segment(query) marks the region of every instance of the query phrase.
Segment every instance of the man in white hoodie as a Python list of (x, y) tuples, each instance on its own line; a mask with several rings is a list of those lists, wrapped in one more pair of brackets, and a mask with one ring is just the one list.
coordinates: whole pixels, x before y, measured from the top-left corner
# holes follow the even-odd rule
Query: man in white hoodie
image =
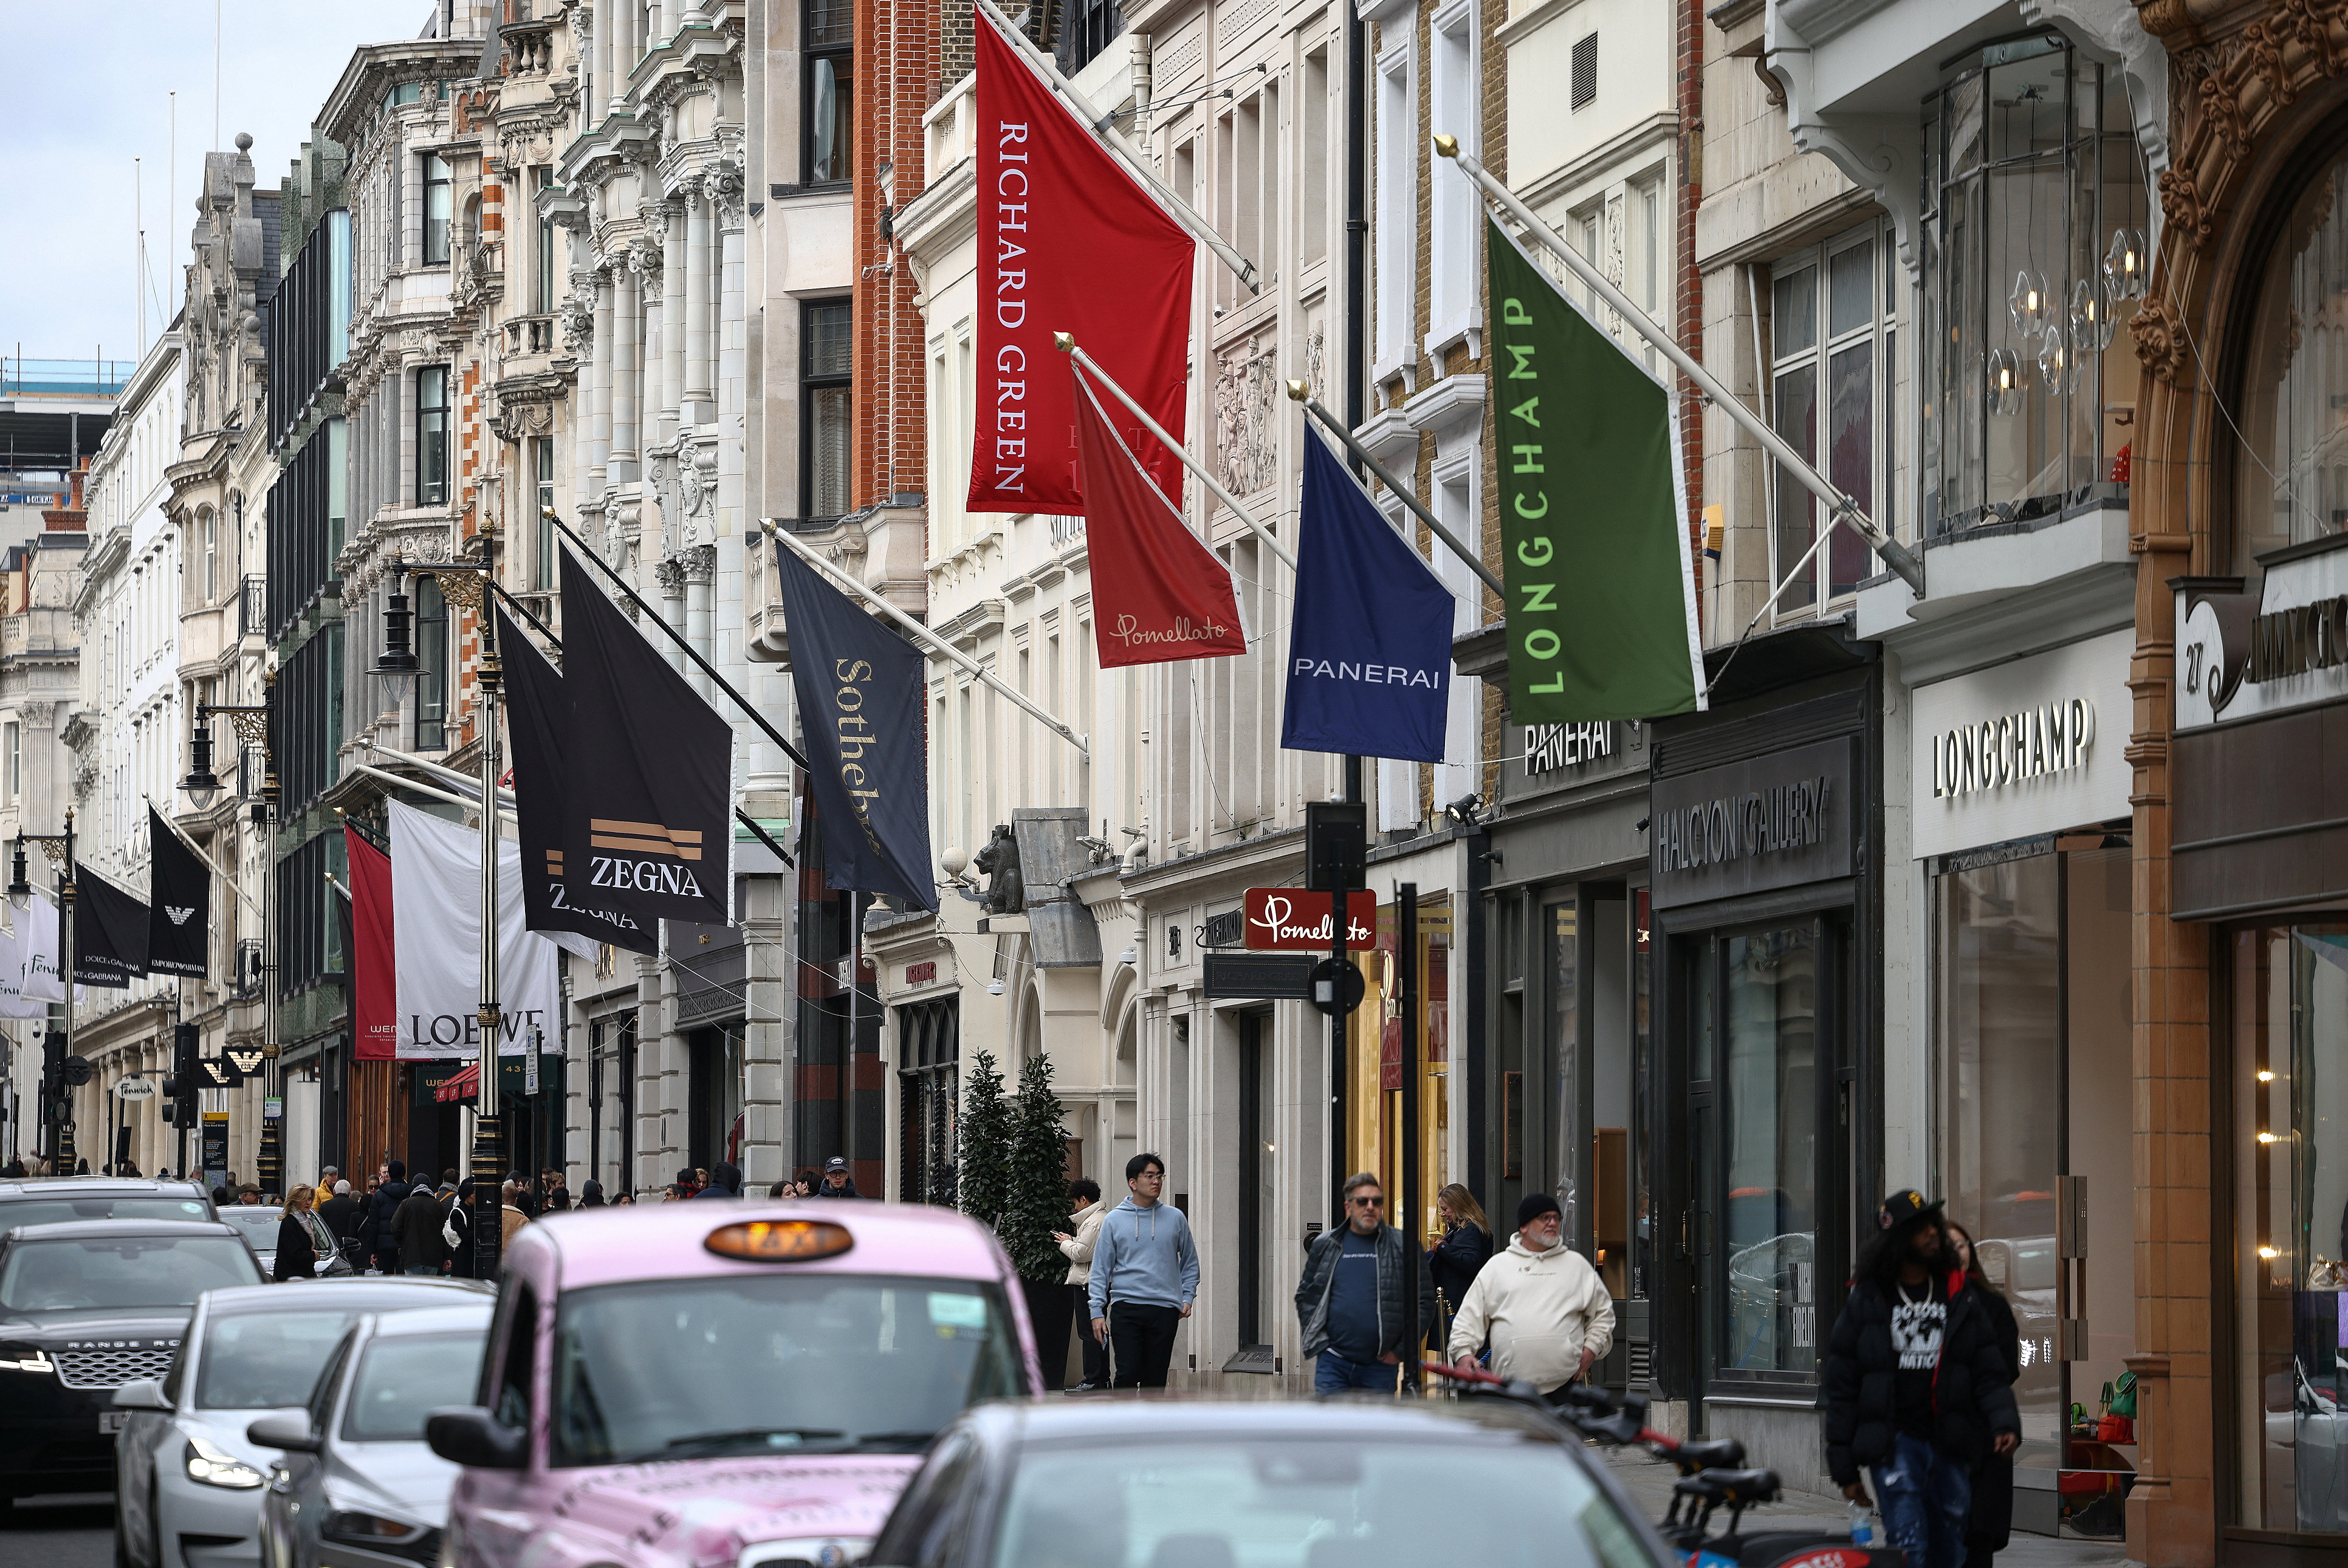
[(1518, 1229), (1507, 1247), (1480, 1271), (1454, 1317), (1447, 1350), (1456, 1364), (1473, 1365), (1479, 1349), (1488, 1341), (1496, 1374), (1527, 1380), (1555, 1404), (1567, 1385), (1582, 1377), (1611, 1347), (1614, 1321), (1610, 1295), (1588, 1260), (1562, 1243), (1560, 1206), (1550, 1194), (1525, 1195), (1518, 1210)]

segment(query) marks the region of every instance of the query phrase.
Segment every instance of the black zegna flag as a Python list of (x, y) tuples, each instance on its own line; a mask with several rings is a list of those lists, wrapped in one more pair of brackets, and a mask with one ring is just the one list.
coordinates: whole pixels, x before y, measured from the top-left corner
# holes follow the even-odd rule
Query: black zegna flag
[(530, 930), (574, 933), (644, 954), (658, 952), (657, 930), (648, 923), (599, 906), (582, 907), (570, 902), (564, 876), (565, 771), (563, 733), (571, 721), (563, 679), (500, 608), (496, 615), (509, 702), (507, 712), (523, 875), (526, 924)]
[(151, 848), (150, 903), (146, 965), (152, 971), (201, 978), (208, 974), (210, 871), (150, 803), (149, 834)]
[(829, 887), (889, 895), (935, 913), (939, 903), (932, 863), (926, 788), (925, 660), (920, 651), (829, 585), (778, 539), (778, 584), (791, 641), (791, 664)]
[(127, 989), (131, 979), (148, 973), (149, 910), (143, 902), (76, 865), (74, 878), (77, 899), (74, 934), (76, 982), (108, 989)]
[(658, 918), (731, 925), (732, 731), (604, 594), (581, 562), (566, 549), (561, 559), (561, 600), (565, 619), (563, 685), (570, 702), (563, 752), (566, 786), (561, 844), (567, 903), (627, 916), (649, 931)]

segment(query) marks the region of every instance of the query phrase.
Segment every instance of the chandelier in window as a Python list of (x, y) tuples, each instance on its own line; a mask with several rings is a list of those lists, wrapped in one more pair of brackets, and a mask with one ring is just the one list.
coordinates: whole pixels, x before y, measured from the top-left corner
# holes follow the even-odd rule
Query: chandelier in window
[(2013, 326), (2017, 334), (2025, 341), (2036, 340), (2049, 325), (2048, 285), (2044, 274), (2025, 268), (2019, 272), (2008, 302)]
[(2114, 299), (2142, 298), (2146, 292), (2148, 261), (2144, 231), (2124, 227), (2116, 230), (2102, 262), (2102, 269)]

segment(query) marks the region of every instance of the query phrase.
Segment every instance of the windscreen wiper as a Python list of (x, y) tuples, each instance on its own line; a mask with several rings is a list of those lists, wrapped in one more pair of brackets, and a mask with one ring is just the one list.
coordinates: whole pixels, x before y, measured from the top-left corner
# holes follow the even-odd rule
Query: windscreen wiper
[(683, 1436), (667, 1441), (660, 1450), (640, 1454), (624, 1462), (638, 1462), (713, 1454), (738, 1445), (748, 1444), (774, 1447), (778, 1440), (792, 1440), (794, 1443), (846, 1438), (846, 1431), (835, 1429), (749, 1428)]

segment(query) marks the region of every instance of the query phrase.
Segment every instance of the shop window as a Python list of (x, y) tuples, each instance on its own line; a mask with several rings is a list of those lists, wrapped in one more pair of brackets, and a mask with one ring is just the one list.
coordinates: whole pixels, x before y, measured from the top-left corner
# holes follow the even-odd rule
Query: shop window
[(1814, 927), (1805, 925), (1728, 937), (1722, 944), (1724, 1023), (1720, 1084), (1725, 1142), (1723, 1232), (1725, 1268), (1721, 1369), (1814, 1375), (1818, 1363), (1819, 1318), (1818, 1285), (1819, 1000), (1818, 939)]
[[(1887, 530), (1895, 529), (1893, 447), (1886, 436), (1896, 425), (1892, 361), (1896, 344), (1895, 292), (1879, 282), (1895, 265), (1889, 229), (1873, 223), (1771, 266), (1769, 413), (1776, 431)], [(1851, 594), (1871, 570), (1869, 551), (1855, 530), (1839, 526), (1820, 544), (1818, 530), (1828, 521), (1825, 508), (1808, 489), (1781, 467), (1775, 467), (1773, 507), (1774, 579), (1780, 587), (1774, 607), (1779, 616), (1810, 613), (1818, 606)]]
[(900, 1201), (952, 1207), (956, 1200), (958, 1070), (958, 999), (949, 998), (898, 1007), (901, 1104)]
[(1998, 42), (1962, 57), (1925, 108), (1920, 386), (1922, 518), (1931, 535), (2032, 520), (2100, 503), (2125, 503), (2138, 374), (2131, 333), (2120, 330), (2144, 292), (2147, 194), (2125, 85), (2055, 33)]
[(2348, 1471), (2342, 1465), (2348, 1397), (2348, 1268), (2341, 1261), (2348, 1253), (2348, 926), (2324, 925), (2240, 930), (2230, 939), (2234, 1193), (2232, 1280), (2237, 1522), (2247, 1527), (2281, 1531), (2348, 1532)]
[(2348, 405), (2348, 323), (2338, 303), (2348, 292), (2348, 217), (2339, 199), (2348, 192), (2348, 154), (2328, 162), (2293, 201), (2282, 230), (2266, 249), (2248, 342), (2239, 396), (2242, 442), (2235, 459), (2230, 574), (2241, 576), (2254, 597), (2262, 579), (2260, 553), (2333, 534), (2348, 526), (2348, 453), (2340, 444), (2340, 410)]
[(849, 0), (805, 0), (802, 11), (802, 52), (805, 74), (803, 97), (806, 122), (803, 145), (807, 184), (841, 182), (851, 179), (852, 124), (851, 53), (853, 6)]

